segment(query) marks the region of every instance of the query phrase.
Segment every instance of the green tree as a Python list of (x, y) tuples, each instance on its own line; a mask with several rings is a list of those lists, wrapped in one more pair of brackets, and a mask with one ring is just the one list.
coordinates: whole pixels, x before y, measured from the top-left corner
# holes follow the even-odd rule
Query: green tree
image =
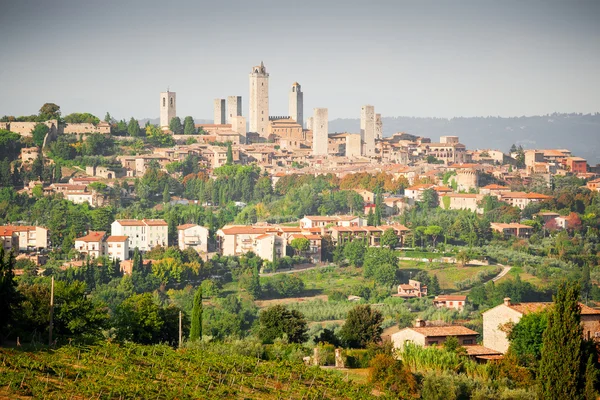
[(117, 308), (115, 319), (116, 335), (119, 340), (128, 340), (143, 344), (152, 344), (158, 342), (164, 322), (161, 317), (160, 312), (160, 307), (155, 302), (151, 293), (135, 294), (127, 299)]
[(520, 363), (531, 368), (537, 368), (541, 356), (543, 341), (543, 334), (547, 327), (548, 321), (547, 316), (547, 312), (543, 311), (541, 312), (531, 313), (524, 315), (518, 323), (513, 327), (508, 336), (510, 343), (509, 351), (515, 355)]
[(226, 163), (229, 165), (233, 164), (233, 157), (232, 146), (231, 142), (227, 142), (227, 156)]
[(52, 119), (59, 119), (61, 114), (60, 108), (61, 107), (53, 103), (46, 103), (40, 108), (39, 112), (39, 116), (41, 121), (44, 121)]
[(262, 293), (262, 292), (258, 267), (254, 267), (252, 270), (252, 273), (248, 282), (248, 284), (247, 291), (252, 295), (254, 299), (257, 299), (261, 297)]
[(111, 124), (113, 119), (109, 112), (106, 112), (104, 119), (104, 121), (110, 124), (110, 122)]
[(39, 123), (37, 124), (36, 124), (32, 131), (32, 135), (34, 143), (39, 147), (42, 147), (43, 145), (46, 134), (49, 132), (49, 128), (45, 124)]
[(384, 231), (384, 232), (381, 237), (381, 245), (389, 247), (390, 249), (394, 249), (398, 244), (399, 243), (399, 239), (394, 229), (393, 228), (389, 228)]
[(303, 343), (307, 338), (308, 326), (303, 314), (296, 310), (289, 310), (281, 305), (275, 305), (261, 312), (259, 319), (259, 330), (258, 334), (263, 343), (273, 343), (274, 340), (286, 336), (289, 342), (294, 343)]
[(423, 191), (420, 204), (423, 208), (428, 209), (432, 209), (437, 207), (438, 205), (438, 196), (436, 191), (432, 189), (427, 189)]
[(203, 310), (202, 301), (202, 287), (198, 287), (195, 294), (192, 312), (192, 317), (190, 335), (190, 340), (199, 340), (202, 336), (202, 314)]
[(352, 266), (358, 267), (362, 266), (366, 250), (366, 245), (362, 240), (356, 239), (344, 245), (344, 255), (348, 261)]
[(303, 253), (309, 250), (310, 246), (310, 242), (307, 238), (301, 237), (303, 238), (297, 238), (293, 239), (290, 243), (290, 246), (295, 249), (297, 255), (301, 255)]
[(194, 119), (190, 116), (186, 116), (184, 120), (184, 134), (189, 135), (191, 135), (195, 133), (195, 128)]
[(167, 185), (165, 185), (163, 190), (162, 199), (165, 204), (169, 202), (170, 200), (169, 186)]
[(383, 316), (378, 310), (372, 309), (370, 305), (358, 305), (351, 309), (348, 313), (346, 320), (339, 333), (341, 339), (347, 347), (354, 348), (365, 348), (370, 343), (375, 343), (381, 340)]
[(583, 331), (581, 325), (581, 310), (578, 302), (579, 296), (579, 288), (577, 284), (571, 283), (562, 283), (554, 299), (554, 304), (548, 315), (548, 326), (544, 333), (540, 364), (538, 372), (538, 395), (540, 399), (580, 399), (582, 395), (582, 389), (585, 383), (582, 374), (582, 357)]
[(9, 332), (14, 322), (17, 315), (21, 298), (16, 289), (17, 284), (14, 278), (15, 277), (14, 272), (15, 261), (12, 253), (5, 253), (4, 247), (0, 245), (0, 303), (3, 311), (0, 314), (0, 332), (3, 332), (0, 336), (0, 343), (2, 342), (4, 334)]
[(598, 369), (594, 360), (594, 355), (590, 354), (587, 361), (585, 371), (585, 379), (584, 396), (585, 400), (597, 400), (598, 396), (598, 392), (596, 390), (596, 386), (598, 379)]
[(428, 288), (428, 294), (433, 295), (439, 295), (441, 291), (440, 288), (439, 281), (437, 275), (433, 275), (433, 279), (432, 277)]
[(183, 127), (181, 121), (179, 117), (173, 117), (170, 122), (169, 124), (169, 128), (173, 134), (174, 134), (178, 135), (183, 133)]
[(460, 250), (455, 257), (457, 262), (460, 266), (465, 266), (470, 260), (470, 256), (468, 251), (464, 250)]
[(141, 132), (140, 126), (138, 121), (132, 117), (131, 118), (127, 127), (127, 131), (130, 137), (137, 137), (141, 136)]
[(431, 236), (433, 245), (434, 248), (436, 245), (437, 239), (440, 234), (442, 233), (443, 229), (442, 227), (435, 225), (429, 225), (431, 226), (427, 226), (424, 232), (425, 235), (430, 236)]

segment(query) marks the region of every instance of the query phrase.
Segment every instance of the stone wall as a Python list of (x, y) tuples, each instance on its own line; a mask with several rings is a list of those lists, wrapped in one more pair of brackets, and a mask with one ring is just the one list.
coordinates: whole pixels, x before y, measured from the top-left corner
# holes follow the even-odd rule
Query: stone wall
[(522, 316), (521, 314), (507, 306), (503, 304), (483, 313), (483, 346), (500, 352), (504, 354), (508, 350), (509, 344), (507, 337), (507, 333), (500, 329), (508, 323), (518, 323)]

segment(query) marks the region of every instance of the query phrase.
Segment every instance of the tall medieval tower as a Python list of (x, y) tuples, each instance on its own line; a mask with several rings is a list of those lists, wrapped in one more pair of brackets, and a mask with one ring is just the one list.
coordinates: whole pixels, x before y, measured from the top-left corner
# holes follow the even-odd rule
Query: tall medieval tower
[(250, 91), (249, 102), (249, 132), (256, 132), (262, 137), (268, 137), (269, 115), (269, 93), (268, 89), (269, 75), (266, 71), (262, 60), (260, 66), (253, 67), (249, 77), (249, 87)]
[(168, 91), (160, 93), (160, 128), (168, 128), (171, 120), (176, 116), (176, 93)]
[(303, 119), (303, 93), (301, 90), (301, 86), (296, 81), (292, 86), (289, 95), (289, 116), (300, 125), (304, 128)]
[(312, 155), (328, 155), (328, 108), (314, 108), (314, 115), (312, 124), (313, 132)]
[(361, 108), (361, 128), (360, 132), (363, 143), (363, 156), (370, 157), (375, 156), (375, 115), (374, 106), (366, 105)]

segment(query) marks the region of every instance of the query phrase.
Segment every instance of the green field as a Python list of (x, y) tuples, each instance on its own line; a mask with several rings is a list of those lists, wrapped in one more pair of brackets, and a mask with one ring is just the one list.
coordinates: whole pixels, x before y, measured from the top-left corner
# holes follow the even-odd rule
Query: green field
[(481, 271), (492, 271), (498, 267), (496, 266), (468, 266), (462, 267), (452, 264), (433, 263), (413, 261), (400, 261), (400, 269), (410, 275), (415, 276), (419, 271), (423, 270), (427, 271), (430, 275), (437, 275), (441, 288), (447, 290), (457, 290), (456, 282), (462, 281), (475, 276)]
[(224, 345), (209, 346), (205, 349), (185, 349), (175, 350), (167, 346), (120, 345), (104, 343), (99, 345), (82, 347), (66, 346), (56, 350), (26, 351), (0, 348), (0, 398), (99, 399), (121, 399), (132, 398), (155, 399), (373, 399), (370, 386), (345, 381), (345, 374), (325, 371), (317, 367), (308, 367), (303, 364), (284, 361), (264, 361), (255, 357), (236, 354), (232, 351), (223, 353)]

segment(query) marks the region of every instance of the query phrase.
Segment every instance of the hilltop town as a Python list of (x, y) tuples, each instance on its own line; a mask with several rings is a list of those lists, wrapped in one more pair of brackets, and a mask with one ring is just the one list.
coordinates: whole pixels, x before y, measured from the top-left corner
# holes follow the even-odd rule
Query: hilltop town
[[(567, 149), (521, 147), (469, 149), (457, 136), (427, 137), (405, 132), (387, 132), (373, 104), (360, 106), (360, 132), (330, 132), (328, 108), (304, 109), (304, 93), (299, 82), (290, 83), (288, 116), (272, 116), (269, 112), (269, 75), (264, 62), (250, 69), (248, 98), (237, 94), (214, 100), (214, 124), (198, 124), (192, 116), (177, 115), (177, 93), (168, 90), (158, 95), (159, 124), (141, 126), (137, 119), (116, 120), (107, 112), (104, 120), (82, 110), (63, 116), (59, 105), (46, 102), (36, 115), (0, 118), (0, 260), (6, 285), (8, 317), (2, 319), (2, 339), (15, 347), (49, 342), (49, 346), (103, 341), (147, 345), (160, 343), (208, 352), (215, 364), (223, 353), (242, 366), (254, 357), (270, 362), (283, 360), (345, 371), (364, 386), (350, 386), (351, 396), (338, 379), (331, 384), (333, 397), (383, 395), (417, 396), (438, 385), (504, 398), (532, 398), (548, 361), (542, 347), (556, 345), (543, 335), (550, 318), (562, 321), (558, 304), (571, 304), (578, 312), (565, 326), (576, 334), (569, 338), (583, 349), (577, 361), (588, 375), (577, 384), (595, 393), (597, 355), (593, 349), (600, 341), (600, 169)], [(279, 396), (267, 383), (260, 390), (241, 385), (233, 395)], [(227, 389), (220, 372), (200, 389)], [(308, 369), (320, 383), (318, 394), (326, 393), (328, 374)], [(295, 395), (311, 392), (312, 383), (287, 388)], [(12, 389), (19, 373), (11, 372), (0, 384)], [(123, 386), (121, 394), (144, 397), (141, 392)], [(39, 396), (45, 391), (32, 382), (30, 395)], [(60, 355), (68, 366), (75, 353)], [(71, 387), (72, 394), (96, 395)], [(121, 357), (109, 342), (106, 352)], [(147, 349), (130, 347), (137, 357)], [(56, 294), (57, 312), (48, 300)], [(181, 396), (203, 397), (193, 390)], [(293, 368), (279, 374), (298, 374)]]

